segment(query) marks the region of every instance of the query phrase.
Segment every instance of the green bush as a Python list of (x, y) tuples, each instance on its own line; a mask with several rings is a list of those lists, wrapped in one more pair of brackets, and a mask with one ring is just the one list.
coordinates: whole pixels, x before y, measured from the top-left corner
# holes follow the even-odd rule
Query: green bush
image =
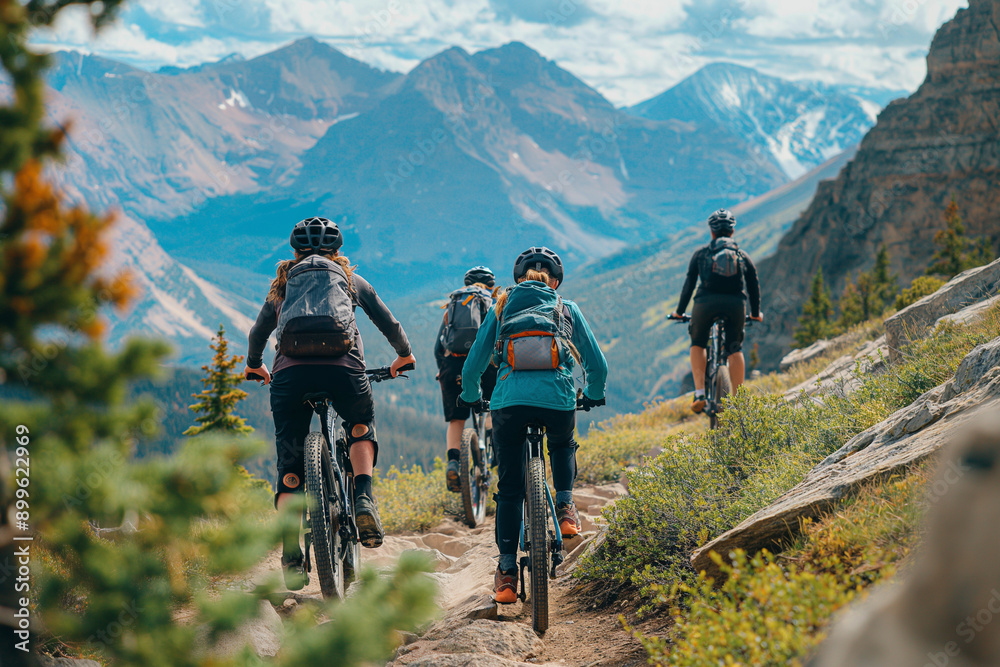
[(924, 297), (934, 293), (944, 285), (945, 281), (933, 276), (921, 276), (914, 279), (909, 288), (905, 288), (896, 298), (895, 303), (895, 307), (897, 311), (909, 306)]
[(437, 525), (449, 514), (457, 514), (460, 510), (460, 495), (447, 492), (444, 463), (438, 457), (432, 470), (426, 472), (418, 465), (401, 468), (393, 466), (384, 474), (376, 470), (373, 489), (379, 504), (379, 509), (384, 529), (390, 533), (417, 532), (425, 531)]
[(650, 664), (678, 667), (700, 667), (707, 665), (778, 667), (802, 664), (801, 660), (824, 638), (823, 631), (832, 614), (855, 598), (858, 591), (850, 576), (837, 567), (837, 573), (808, 571), (793, 565), (783, 569), (769, 552), (764, 551), (751, 558), (738, 549), (729, 563), (714, 555), (727, 579), (721, 587), (716, 587), (713, 580), (701, 577), (693, 584), (680, 583), (672, 598), (684, 597), (686, 606), (674, 610), (675, 625), (668, 639), (639, 636), (650, 656)]

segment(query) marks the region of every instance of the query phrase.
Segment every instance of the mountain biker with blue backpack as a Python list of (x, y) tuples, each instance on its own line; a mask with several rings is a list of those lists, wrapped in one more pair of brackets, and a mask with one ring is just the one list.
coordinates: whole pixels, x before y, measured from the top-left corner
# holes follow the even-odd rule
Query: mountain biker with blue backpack
[(518, 255), (513, 272), (515, 286), (500, 293), (494, 308), (490, 310), (464, 363), (461, 400), (468, 405), (483, 405), (478, 382), (492, 362), (500, 369), (490, 405), (498, 464), (498, 489), (496, 519), (496, 537), (500, 555), (495, 580), (496, 602), (508, 604), (517, 601), (517, 552), (525, 490), (525, 445), (528, 424), (545, 425), (553, 483), (556, 490), (556, 514), (563, 536), (577, 535), (581, 528), (572, 493), (576, 472), (575, 412), (577, 404), (573, 375), (575, 360), (580, 361), (587, 379), (581, 402), (585, 410), (605, 404), (607, 362), (583, 314), (575, 303), (562, 300), (556, 291), (563, 279), (563, 263), (556, 253), (546, 247), (533, 247)]
[(760, 309), (760, 290), (756, 269), (750, 257), (739, 248), (733, 237), (737, 221), (734, 215), (726, 209), (719, 209), (707, 219), (713, 240), (695, 252), (691, 259), (677, 309), (672, 318), (682, 317), (700, 279), (700, 286), (695, 296), (689, 328), (691, 340), (690, 360), (695, 387), (692, 409), (696, 414), (702, 412), (706, 406), (705, 389), (705, 376), (707, 364), (707, 349), (712, 325), (717, 318), (724, 319), (726, 350), (733, 393), (744, 382), (745, 362), (742, 347), (744, 336), (746, 302), (749, 298), (751, 319), (759, 322), (764, 319)]
[[(303, 492), (304, 469), (303, 448), (313, 412), (303, 401), (306, 394), (324, 392), (330, 394), (334, 409), (344, 421), (355, 485), (354, 502), (359, 541), (368, 548), (381, 546), (384, 535), (372, 490), (372, 474), (378, 451), (374, 421), (375, 413), (371, 386), (366, 376), (363, 343), (353, 314), (359, 305), (399, 355), (389, 369), (394, 378), (401, 367), (415, 363), (405, 331), (369, 284), (355, 272), (348, 259), (339, 253), (344, 241), (338, 226), (326, 218), (312, 217), (297, 223), (289, 236), (295, 259), (280, 262), (268, 295), (249, 334), (247, 361), (244, 375), (270, 385), (270, 403), (275, 426), (277, 456), (276, 507), (281, 511), (296, 493)], [(282, 564), (287, 587), (298, 591), (308, 581), (297, 525), (283, 534)], [(263, 363), (262, 354), (272, 332), (276, 332), (277, 341), (273, 377)]]
[[(459, 464), (462, 435), (466, 422), (470, 416), (470, 408), (457, 402), (462, 386), (462, 368), (486, 315), (493, 305), (492, 291), (495, 284), (495, 277), (492, 271), (484, 266), (477, 266), (468, 270), (464, 277), (464, 287), (451, 293), (436, 339), (434, 353), (438, 368), (437, 380), (440, 384), (443, 402), (444, 416), (448, 424), (446, 439), (447, 447), (446, 485), (449, 491), (456, 493), (461, 491)], [(496, 380), (496, 367), (491, 365), (483, 375), (481, 385), (485, 401), (490, 399)], [(491, 427), (488, 416), (486, 429)]]

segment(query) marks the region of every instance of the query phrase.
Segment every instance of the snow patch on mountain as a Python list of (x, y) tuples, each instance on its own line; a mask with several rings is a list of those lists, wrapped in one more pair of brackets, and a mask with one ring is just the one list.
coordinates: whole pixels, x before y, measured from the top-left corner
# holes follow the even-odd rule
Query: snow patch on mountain
[(721, 126), (760, 150), (793, 181), (859, 141), (873, 125), (882, 106), (874, 99), (865, 98), (863, 89), (841, 87), (813, 82), (796, 82), (765, 75), (752, 69), (727, 63), (716, 63), (706, 67), (660, 95), (627, 110), (633, 114), (654, 120), (675, 120)]

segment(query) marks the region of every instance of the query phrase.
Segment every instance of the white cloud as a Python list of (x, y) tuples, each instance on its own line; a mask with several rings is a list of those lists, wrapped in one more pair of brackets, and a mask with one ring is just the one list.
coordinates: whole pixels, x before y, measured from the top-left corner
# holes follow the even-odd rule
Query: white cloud
[(455, 44), (472, 52), (519, 39), (598, 89), (615, 104), (633, 104), (666, 89), (705, 64), (719, 60), (742, 63), (780, 76), (896, 88), (916, 88), (924, 73), (923, 56), (936, 28), (968, 0), (631, 0), (272, 0), (138, 0), (142, 11), (126, 8), (120, 21), (94, 39), (82, 12), (67, 11), (54, 30), (37, 34), (37, 43), (104, 54), (139, 66), (188, 65), (220, 58), (234, 51), (250, 58), (301, 36), (312, 35), (335, 46), (351, 56), (387, 70), (406, 71), (422, 59)]

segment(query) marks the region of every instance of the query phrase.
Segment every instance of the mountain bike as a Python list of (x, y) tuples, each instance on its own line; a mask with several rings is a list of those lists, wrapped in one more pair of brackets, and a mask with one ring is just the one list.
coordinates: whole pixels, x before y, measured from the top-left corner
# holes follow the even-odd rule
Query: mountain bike
[[(353, 502), (354, 492), (354, 480), (346, 434), (337, 422), (330, 395), (325, 392), (305, 394), (304, 403), (310, 406), (319, 418), (320, 430), (308, 433), (304, 443), (304, 460), (306, 507), (302, 518), (305, 537), (305, 563), (307, 571), (311, 572), (315, 564), (323, 597), (343, 599), (360, 566), (360, 546)], [(376, 383), (393, 378), (389, 367), (365, 370), (370, 381)], [(414, 369), (411, 363), (400, 368), (396, 377), (408, 378), (401, 372)]]
[[(556, 568), (564, 561), (566, 556), (560, 527), (557, 520), (554, 500), (546, 480), (544, 450), (545, 426), (537, 423), (527, 425), (525, 461), (526, 478), (525, 485), (525, 499), (519, 543), (520, 551), (527, 553), (519, 561), (520, 591), (517, 596), (523, 602), (531, 600), (533, 629), (540, 634), (545, 633), (549, 626), (548, 579), (556, 579)], [(525, 569), (531, 574), (530, 588), (526, 588)], [(577, 410), (582, 409), (582, 399), (577, 400)], [(488, 411), (489, 402), (483, 401), (481, 405)]]
[(459, 469), (461, 492), (465, 521), (470, 528), (474, 528), (485, 520), (492, 477), (492, 469), (496, 464), (492, 432), (485, 429), (486, 416), (475, 411), (471, 412), (472, 428), (464, 428), (460, 449)]
[[(718, 427), (718, 415), (721, 409), (723, 399), (732, 393), (732, 383), (727, 362), (725, 335), (725, 317), (714, 318), (710, 331), (705, 378), (705, 384), (706, 406), (704, 411), (709, 417), (711, 430)], [(692, 318), (686, 314), (678, 318), (672, 316), (668, 319), (687, 324)], [(754, 320), (746, 316), (745, 321), (746, 326), (751, 326)]]

